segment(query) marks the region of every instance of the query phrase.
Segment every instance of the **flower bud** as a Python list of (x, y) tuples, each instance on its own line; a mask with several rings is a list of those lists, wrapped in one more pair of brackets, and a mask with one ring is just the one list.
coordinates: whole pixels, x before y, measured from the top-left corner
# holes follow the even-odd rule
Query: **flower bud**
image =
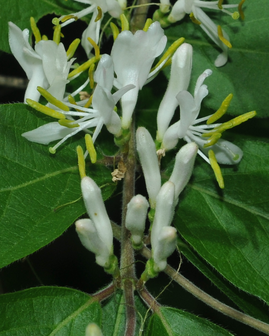
[(127, 206), (126, 222), (125, 225), (127, 229), (131, 232), (131, 238), (134, 244), (138, 246), (142, 244), (143, 234), (144, 236), (145, 225), (149, 204), (145, 197), (141, 195), (135, 195), (131, 200)]
[(98, 325), (94, 323), (90, 323), (87, 327), (85, 332), (85, 336), (103, 336), (103, 334), (101, 330)]
[(147, 129), (143, 127), (139, 127), (136, 133), (137, 149), (143, 171), (146, 184), (147, 191), (149, 196), (149, 201), (152, 208), (155, 208), (156, 201), (156, 197), (160, 189), (161, 185), (161, 179), (155, 145), (151, 136)]
[(175, 199), (176, 201), (178, 197), (187, 184), (192, 174), (194, 163), (198, 149), (198, 147), (196, 143), (192, 142), (185, 145), (181, 148), (177, 154), (173, 171), (169, 181), (173, 182), (175, 186)]
[(157, 271), (159, 272), (164, 270), (167, 264), (167, 259), (174, 251), (176, 247), (177, 230), (173, 227), (167, 226), (163, 227), (162, 227), (159, 233), (158, 241), (153, 251), (153, 259), (155, 264), (155, 268), (158, 267)]

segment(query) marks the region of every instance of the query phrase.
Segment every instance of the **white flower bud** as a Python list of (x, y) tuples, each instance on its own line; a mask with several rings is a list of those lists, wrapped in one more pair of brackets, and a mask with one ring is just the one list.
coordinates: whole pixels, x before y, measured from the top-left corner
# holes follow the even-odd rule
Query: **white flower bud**
[(90, 323), (87, 327), (85, 332), (85, 336), (103, 336), (103, 334), (101, 330), (98, 325), (94, 323)]
[(156, 201), (156, 209), (152, 227), (151, 234), (151, 241), (153, 252), (158, 245), (158, 240), (160, 232), (163, 227), (170, 226), (173, 218), (174, 212), (174, 202), (175, 188), (174, 183), (168, 181), (163, 185), (158, 194)]
[(157, 272), (163, 271), (165, 268), (167, 264), (167, 259), (174, 251), (176, 247), (177, 230), (173, 227), (167, 226), (169, 227), (162, 227), (159, 233), (159, 235), (157, 245), (153, 251), (153, 258), (154, 262), (158, 268)]
[(78, 235), (83, 246), (87, 249), (92, 252), (96, 255), (96, 261), (99, 265), (104, 267), (107, 266), (107, 263), (109, 259), (110, 253), (110, 252), (104, 243), (100, 238), (95, 226), (93, 222), (89, 219), (81, 219), (75, 222), (75, 224)]
[(157, 140), (161, 142), (177, 107), (178, 105), (178, 101), (176, 97), (179, 92), (183, 90), (187, 90), (189, 85), (192, 67), (192, 58), (193, 50), (191, 45), (187, 43), (183, 43), (176, 51), (172, 58), (171, 73), (170, 78), (167, 89), (160, 104), (157, 116), (157, 123), (158, 127), (157, 136)]
[(149, 201), (152, 208), (155, 208), (156, 201), (156, 197), (160, 189), (161, 185), (161, 179), (156, 149), (154, 142), (149, 132), (143, 127), (139, 127), (137, 130), (136, 135), (137, 149), (139, 156), (144, 175), (147, 190), (149, 197)]
[(105, 208), (100, 189), (94, 181), (90, 178), (86, 176), (81, 181), (81, 185), (82, 193), (86, 209), (89, 216), (94, 223), (100, 239), (106, 246), (110, 253), (112, 253), (113, 247), (113, 236), (111, 224)]
[(175, 186), (175, 199), (176, 201), (178, 197), (187, 184), (192, 174), (194, 163), (198, 149), (198, 147), (196, 143), (192, 142), (185, 145), (181, 148), (177, 154), (173, 171), (169, 181), (173, 182)]
[(142, 242), (144, 232), (145, 228), (145, 225), (149, 204), (145, 197), (141, 195), (135, 195), (128, 204), (127, 207), (126, 221), (125, 225), (127, 229), (131, 232), (131, 238), (134, 244), (139, 246)]

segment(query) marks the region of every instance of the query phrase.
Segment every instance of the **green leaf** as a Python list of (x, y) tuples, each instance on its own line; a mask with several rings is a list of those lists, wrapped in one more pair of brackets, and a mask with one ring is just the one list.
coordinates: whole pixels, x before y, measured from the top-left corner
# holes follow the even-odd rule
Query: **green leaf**
[(151, 318), (148, 326), (146, 336), (164, 336), (168, 335), (193, 336), (206, 336), (213, 335), (211, 336), (222, 335), (232, 335), (227, 331), (216, 325), (204, 319), (198, 317), (189, 313), (177, 309), (171, 308), (167, 308), (162, 307), (157, 315), (156, 312)]
[[(117, 292), (107, 302), (102, 309), (103, 316), (102, 317), (102, 329), (103, 335), (109, 336), (116, 335), (124, 335), (125, 328), (126, 324), (126, 309), (125, 300), (122, 292)], [(144, 304), (138, 295), (135, 295), (135, 303), (137, 323), (136, 326), (136, 331), (135, 335), (139, 335), (139, 331), (144, 327), (145, 320), (144, 320), (147, 316), (146, 314), (147, 310)]]
[[(0, 0), (1, 9), (0, 18), (0, 49), (6, 52), (10, 52), (8, 41), (8, 22), (10, 21), (16, 24), (22, 30), (26, 28), (30, 30), (30, 17), (34, 17), (37, 23), (37, 21), (44, 16), (48, 14), (64, 15), (79, 11), (84, 7), (72, 0), (59, 0), (55, 1), (49, 0), (41, 0), (37, 1), (27, 0), (20, 0), (19, 5), (16, 0), (9, 0), (8, 2), (4, 0)], [(52, 32), (53, 25), (51, 25), (51, 30)], [(41, 35), (45, 33), (41, 31)]]
[(226, 280), (214, 269), (207, 263), (187, 244), (183, 240), (179, 238), (178, 241), (178, 248), (193, 265), (194, 265), (224, 293), (243, 311), (247, 314), (252, 316), (267, 323), (269, 322), (268, 311), (268, 306), (265, 305), (264, 302), (253, 296), (239, 289)]
[(218, 188), (210, 166), (200, 160), (195, 168), (193, 177), (187, 189), (183, 194), (175, 218), (175, 225), (184, 238), (198, 253), (227, 279), (241, 289), (260, 298), (269, 303), (269, 266), (268, 262), (269, 256), (269, 187), (269, 144), (259, 141), (246, 140), (238, 143), (245, 153), (241, 163), (237, 166), (233, 167), (222, 168), (226, 188), (222, 191)]
[[(44, 124), (44, 120), (38, 118), (31, 113), (32, 109), (23, 104), (1, 105), (0, 144), (0, 169), (1, 173), (0, 188), (0, 268), (31, 253), (46, 245), (58, 237), (79, 217), (86, 212), (81, 198), (80, 181), (77, 165), (76, 146), (80, 140), (82, 147), (84, 142), (81, 135), (71, 142), (62, 146), (54, 156), (49, 154), (47, 146), (31, 143), (21, 136), (22, 133)], [(102, 189), (104, 199), (109, 198), (115, 189), (115, 185), (111, 180), (111, 171), (102, 165), (102, 160), (99, 154), (98, 159), (100, 164), (92, 165), (86, 169), (88, 173)]]
[[(253, 1), (246, 1), (243, 6), (245, 14), (245, 21), (239, 20), (235, 21), (229, 16), (222, 13), (217, 14), (216, 11), (204, 10), (215, 23), (220, 25), (228, 33), (233, 47), (229, 52), (229, 59), (227, 64), (219, 69), (214, 66), (214, 62), (216, 58), (221, 51), (207, 36), (198, 25), (192, 23), (188, 16), (179, 24), (172, 27), (166, 30), (170, 44), (178, 38), (182, 36), (186, 38), (186, 42), (191, 43), (194, 49), (192, 80), (189, 92), (193, 93), (195, 83), (199, 75), (206, 69), (212, 69), (213, 73), (205, 82), (209, 89), (209, 96), (204, 99), (204, 105), (215, 110), (218, 109), (222, 101), (229, 93), (233, 93), (234, 97), (229, 108), (227, 113), (238, 115), (249, 111), (256, 110), (259, 117), (269, 116), (269, 96), (267, 92), (269, 74), (268, 59), (269, 52), (268, 35), (267, 37), (268, 26), (269, 8), (267, 0), (257, 0)], [(169, 69), (165, 72), (169, 77)]]
[(0, 312), (1, 316), (0, 323), (0, 331), (2, 335), (9, 336), (19, 335), (22, 336), (40, 335), (69, 336), (84, 336), (87, 325), (92, 322), (101, 325), (101, 308), (99, 303), (90, 298), (87, 294), (71, 289), (56, 287), (43, 287), (39, 288), (30, 289), (19, 292), (0, 296)]

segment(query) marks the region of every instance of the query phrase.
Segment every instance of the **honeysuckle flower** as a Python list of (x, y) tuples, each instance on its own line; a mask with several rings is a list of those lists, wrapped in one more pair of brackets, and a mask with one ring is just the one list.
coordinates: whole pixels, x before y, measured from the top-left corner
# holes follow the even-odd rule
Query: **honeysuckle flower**
[[(101, 130), (103, 125), (105, 124), (109, 132), (115, 135), (119, 135), (121, 131), (121, 121), (118, 115), (114, 110), (114, 108), (120, 98), (129, 90), (133, 88), (133, 85), (127, 85), (113, 94), (111, 94), (108, 88), (112, 86), (113, 68), (113, 64), (110, 60), (110, 56), (106, 55), (104, 56), (104, 62), (99, 63), (102, 70), (104, 67), (103, 63), (110, 63), (105, 72), (100, 70), (103, 74), (104, 78), (100, 75), (98, 75), (99, 69), (97, 68), (97, 72), (96, 79), (105, 86), (103, 87), (98, 83), (93, 93), (92, 108), (79, 106), (79, 112), (75, 110), (78, 108), (78, 105), (66, 102), (63, 104), (54, 100), (49, 101), (54, 105), (58, 106), (57, 111), (51, 109), (46, 113), (60, 120), (59, 124), (55, 123), (49, 123), (31, 131), (21, 134), (30, 141), (31, 141), (43, 144), (47, 144), (52, 141), (61, 139), (54, 147), (50, 148), (50, 153), (55, 153), (58, 147), (69, 138), (81, 131), (84, 130), (89, 133), (89, 128), (96, 127), (92, 139), (94, 143)], [(33, 103), (31, 100), (27, 100), (28, 104), (40, 111), (44, 113), (42, 105)], [(69, 108), (75, 109), (71, 112)], [(78, 117), (80, 117), (80, 119), (73, 120)], [(67, 130), (63, 130), (66, 128), (70, 128)], [(55, 116), (53, 113), (57, 112)]]
[(194, 23), (197, 23), (205, 32), (223, 51), (216, 59), (215, 64), (218, 67), (223, 66), (227, 62), (228, 56), (228, 49), (232, 47), (229, 41), (228, 35), (218, 26), (211, 20), (207, 14), (205, 14), (202, 8), (216, 10), (221, 11), (230, 15), (235, 19), (239, 19), (239, 14), (237, 11), (233, 13), (229, 12), (226, 8), (233, 8), (238, 7), (241, 16), (243, 19), (242, 4), (242, 0), (239, 5), (237, 4), (229, 4), (223, 5), (221, 0), (217, 1), (186, 0), (178, 0), (174, 5), (167, 19), (169, 22), (173, 23), (182, 19), (183, 19), (186, 14), (190, 14), (190, 16)]
[(56, 42), (47, 40), (42, 40), (36, 43), (34, 50), (29, 43), (29, 30), (27, 29), (22, 30), (13, 23), (9, 21), (9, 45), (14, 56), (24, 70), (29, 80), (29, 81), (24, 98), (25, 103), (27, 98), (29, 98), (35, 101), (39, 101), (40, 94), (37, 90), (38, 85), (39, 86), (46, 89), (58, 99), (63, 97), (66, 85), (69, 81), (67, 79), (70, 67), (74, 59), (69, 61), (64, 47), (62, 43), (57, 44)]
[[(183, 139), (188, 142), (195, 142), (199, 147), (198, 153), (208, 162), (209, 162), (207, 155), (210, 149), (214, 151), (218, 163), (225, 164), (236, 164), (241, 160), (243, 153), (240, 148), (228, 141), (219, 139), (224, 131), (241, 123), (255, 116), (256, 112), (250, 112), (234, 119), (233, 120), (222, 125), (221, 123), (215, 124), (212, 123), (213, 118), (216, 120), (220, 118), (226, 111), (229, 105), (232, 95), (229, 95), (223, 103), (219, 110), (214, 114), (202, 118), (198, 118), (200, 111), (202, 101), (208, 94), (207, 86), (203, 83), (206, 78), (212, 74), (211, 70), (207, 69), (198, 79), (195, 88), (193, 97), (188, 91), (181, 91), (177, 96), (180, 108), (180, 120), (168, 128), (164, 136), (162, 147), (168, 150), (174, 148), (178, 141), (178, 139)], [(207, 124), (200, 124), (207, 120)]]
[(146, 184), (147, 191), (149, 196), (149, 200), (151, 208), (155, 208), (156, 200), (157, 195), (161, 187), (161, 179), (159, 166), (156, 152), (156, 148), (153, 140), (150, 134), (145, 127), (138, 127), (136, 134), (136, 142), (137, 150), (142, 168)]
[(116, 39), (112, 47), (111, 56), (113, 59), (114, 66), (117, 77), (114, 82), (114, 86), (117, 88), (125, 87), (124, 86), (132, 83), (135, 87), (122, 97), (121, 101), (122, 107), (122, 127), (126, 129), (130, 126), (132, 116), (138, 97), (138, 92), (143, 86), (148, 79), (151, 67), (156, 57), (158, 57), (163, 51), (165, 47), (167, 39), (162, 28), (158, 22), (154, 22), (150, 26), (147, 31), (139, 30), (134, 34), (127, 30), (121, 32)]
[(131, 232), (131, 239), (134, 245), (139, 246), (142, 244), (142, 241), (144, 233), (147, 214), (149, 204), (145, 197), (141, 195), (135, 195), (128, 204), (127, 207), (126, 219), (125, 224), (126, 228)]
[(177, 102), (176, 96), (179, 92), (183, 90), (187, 90), (190, 80), (191, 73), (192, 67), (192, 46), (184, 42), (177, 50), (174, 54), (172, 58), (172, 62), (169, 83), (166, 91), (160, 104), (157, 115), (157, 141), (161, 143), (164, 135), (174, 114), (175, 110), (178, 105), (178, 100)]
[[(175, 201), (175, 186), (173, 182), (167, 181), (161, 188), (156, 198), (156, 209), (152, 226), (151, 235), (152, 257), (158, 268), (154, 271), (161, 271), (165, 268), (166, 264), (166, 260), (169, 255), (173, 252), (175, 248), (175, 243), (173, 243), (175, 234), (172, 234), (172, 240), (171, 238), (171, 233), (169, 228), (170, 226), (174, 215)], [(171, 252), (168, 256), (166, 252), (169, 250)], [(174, 247), (171, 250), (168, 246)]]

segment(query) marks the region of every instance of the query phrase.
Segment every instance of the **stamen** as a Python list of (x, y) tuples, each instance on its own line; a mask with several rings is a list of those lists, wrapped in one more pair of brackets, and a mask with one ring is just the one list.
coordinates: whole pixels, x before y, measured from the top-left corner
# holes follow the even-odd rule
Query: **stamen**
[(103, 12), (102, 14), (102, 10), (98, 5), (97, 7), (98, 13), (96, 17), (94, 22), (96, 22), (100, 20), (101, 18), (102, 20)]
[(97, 160), (97, 156), (95, 148), (93, 143), (92, 136), (91, 138), (90, 134), (86, 134), (85, 137), (85, 139), (86, 147), (89, 153), (91, 161), (93, 164), (96, 163)]
[(192, 22), (199, 25), (202, 23), (197, 19), (196, 19), (192, 11), (189, 16)]
[(28, 98), (29, 99), (26, 99), (27, 104), (38, 111), (54, 118), (59, 119), (65, 119), (65, 115), (52, 109), (37, 102)]
[(92, 94), (89, 99), (84, 106), (86, 108), (87, 108), (92, 104), (93, 96)]
[(48, 41), (48, 37), (46, 35), (42, 35), (42, 40), (47, 41)]
[(37, 89), (40, 93), (47, 101), (56, 106), (60, 109), (64, 111), (69, 111), (68, 105), (67, 107), (63, 102), (62, 102), (57, 99), (53, 96), (46, 90), (43, 88), (39, 86), (38, 85)]
[(86, 175), (85, 166), (85, 162), (84, 157), (83, 150), (81, 146), (77, 146), (76, 151), (77, 151), (78, 159), (78, 166), (81, 179), (85, 177)]
[(147, 32), (149, 28), (152, 23), (152, 19), (148, 18), (144, 26), (143, 31)]
[(98, 61), (100, 57), (100, 51), (99, 47), (94, 40), (89, 37), (87, 38), (90, 43), (91, 43), (95, 51), (95, 57)]
[(98, 61), (99, 60), (95, 57), (93, 57), (81, 65), (79, 66), (71, 72), (69, 73), (68, 78), (68, 79), (88, 69), (91, 65), (92, 64)]
[(219, 9), (223, 9), (222, 5), (223, 1), (224, 0), (218, 0), (218, 7)]
[(216, 121), (222, 117), (226, 112), (228, 108), (233, 97), (233, 94), (229, 94), (224, 100), (221, 105), (219, 109), (207, 120), (207, 125), (214, 123)]
[(53, 37), (53, 41), (58, 45), (60, 43), (61, 35), (61, 27), (60, 25), (56, 25), (54, 31)]
[(215, 132), (218, 132), (223, 133), (225, 130), (230, 129), (241, 124), (249, 119), (254, 118), (252, 117), (256, 116), (256, 111), (253, 111), (246, 113), (235, 118), (219, 126), (215, 129)]
[(172, 44), (163, 55), (157, 64), (152, 68), (150, 72), (154, 71), (159, 65), (167, 59), (168, 62), (168, 57), (170, 58), (172, 57), (174, 53), (177, 49), (185, 40), (185, 38), (181, 37)]
[(94, 76), (95, 64), (92, 64), (89, 69), (88, 74), (90, 82), (90, 88), (93, 89), (94, 87)]
[(211, 146), (217, 143), (217, 141), (221, 138), (222, 134), (220, 133), (214, 133), (208, 140), (206, 144), (205, 143), (203, 147), (206, 148)]
[(41, 35), (39, 30), (37, 26), (36, 25), (35, 19), (32, 16), (30, 19), (30, 25), (33, 33), (35, 37), (35, 42), (37, 43), (41, 41)]
[(129, 23), (125, 15), (123, 14), (120, 15), (120, 16), (122, 31), (129, 30)]
[(80, 38), (79, 40), (78, 38), (74, 40), (69, 46), (68, 50), (66, 51), (67, 57), (69, 60), (72, 56), (73, 57), (74, 54), (80, 42)]
[(67, 15), (61, 19), (61, 22), (65, 22), (70, 19), (73, 19), (77, 21), (78, 19), (78, 17), (72, 14), (68, 15)]
[(223, 33), (220, 25), (218, 25), (218, 36), (221, 41), (229, 48), (232, 48), (232, 46), (230, 42), (223, 36)]
[(72, 95), (68, 95), (68, 101), (72, 104), (77, 105), (75, 100), (73, 96)]
[(220, 168), (218, 164), (214, 153), (213, 150), (209, 150), (208, 154), (210, 162), (210, 164), (213, 170), (218, 183), (220, 188), (223, 189), (224, 189), (224, 182), (222, 174)]
[(52, 24), (57, 26), (58, 25), (60, 24), (60, 20), (56, 17), (52, 19)]
[(241, 1), (238, 6), (238, 10), (240, 14), (241, 19), (244, 20), (245, 17), (242, 7), (245, 1), (246, 0), (241, 0)]
[(58, 120), (58, 123), (62, 126), (64, 126), (68, 128), (72, 128), (79, 127), (79, 124), (74, 124), (74, 121), (66, 119), (62, 119)]
[(232, 18), (235, 20), (239, 19), (240, 15), (239, 12), (236, 11), (232, 13)]
[(114, 41), (115, 41), (119, 34), (119, 30), (117, 26), (112, 22), (111, 21), (110, 25), (112, 32)]

